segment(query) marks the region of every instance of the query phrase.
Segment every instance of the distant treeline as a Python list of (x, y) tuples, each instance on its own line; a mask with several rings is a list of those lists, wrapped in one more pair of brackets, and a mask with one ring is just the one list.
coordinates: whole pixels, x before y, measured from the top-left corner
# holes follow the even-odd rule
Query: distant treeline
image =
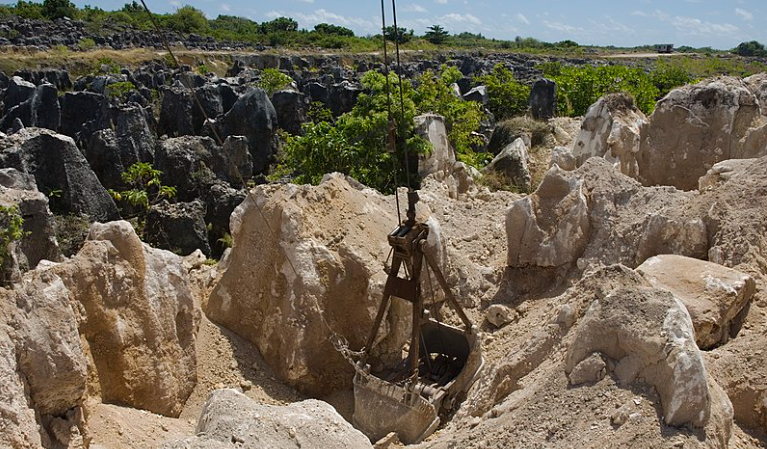
[[(202, 11), (190, 6), (182, 6), (172, 13), (154, 15), (163, 28), (187, 34), (192, 33), (203, 36), (212, 36), (218, 40), (276, 47), (311, 47), (360, 51), (371, 51), (379, 49), (382, 44), (381, 34), (376, 35), (358, 36), (350, 29), (342, 26), (326, 23), (317, 24), (310, 30), (299, 28), (299, 22), (287, 17), (278, 17), (273, 20), (260, 23), (245, 18), (228, 15), (220, 15), (214, 19), (208, 19)], [(601, 50), (654, 50), (652, 45), (630, 48), (582, 46), (570, 39), (550, 44), (530, 37), (517, 37), (512, 40), (489, 39), (479, 33), (464, 32), (452, 34), (436, 23), (419, 34), (412, 30), (390, 27), (384, 33), (389, 41), (397, 39), (406, 49), (468, 48), (504, 49), (534, 53), (581, 55), (597, 52)], [(148, 31), (152, 26), (148, 15), (139, 2), (133, 1), (114, 11), (107, 11), (98, 7), (88, 6), (79, 9), (69, 0), (45, 0), (41, 3), (19, 0), (16, 4), (0, 5), (0, 16), (16, 15), (24, 18), (53, 20), (65, 17), (84, 21), (92, 33), (99, 33), (114, 27), (130, 27)], [(744, 42), (733, 51), (744, 56), (767, 56), (764, 46), (757, 42)], [(709, 47), (697, 48), (682, 46), (676, 51), (685, 52), (712, 53), (718, 52)]]

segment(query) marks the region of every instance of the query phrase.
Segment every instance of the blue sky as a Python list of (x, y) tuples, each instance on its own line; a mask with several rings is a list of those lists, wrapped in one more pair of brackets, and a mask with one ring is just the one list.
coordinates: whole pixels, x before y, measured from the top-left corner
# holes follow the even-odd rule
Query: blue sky
[[(742, 41), (757, 40), (767, 44), (767, 0), (585, 0), (581, 1), (547, 0), (506, 1), (498, 0), (397, 0), (399, 24), (422, 34), (431, 24), (440, 24), (453, 33), (468, 31), (499, 39), (512, 39), (518, 35), (552, 41), (571, 39), (583, 44), (631, 46), (664, 42), (697, 47), (706, 46), (723, 49), (733, 48)], [(310, 29), (317, 23), (326, 22), (349, 27), (359, 35), (374, 34), (380, 29), (380, 0), (281, 0), (277, 1), (219, 0), (146, 0), (154, 12), (171, 12), (181, 5), (188, 4), (203, 10), (210, 19), (220, 14), (239, 15), (260, 22), (284, 15), (296, 19), (302, 28)], [(89, 1), (75, 0), (78, 5), (92, 4), (107, 9), (117, 9), (128, 0), (109, 0)], [(385, 0), (389, 9), (391, 0)]]

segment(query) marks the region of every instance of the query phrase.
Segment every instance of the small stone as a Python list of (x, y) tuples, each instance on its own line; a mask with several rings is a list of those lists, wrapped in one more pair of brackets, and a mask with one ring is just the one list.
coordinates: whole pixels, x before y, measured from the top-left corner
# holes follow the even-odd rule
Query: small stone
[(240, 382), (240, 387), (241, 387), (243, 391), (248, 391), (252, 389), (253, 385), (253, 383), (252, 382), (248, 380), (243, 380), (245, 381)]

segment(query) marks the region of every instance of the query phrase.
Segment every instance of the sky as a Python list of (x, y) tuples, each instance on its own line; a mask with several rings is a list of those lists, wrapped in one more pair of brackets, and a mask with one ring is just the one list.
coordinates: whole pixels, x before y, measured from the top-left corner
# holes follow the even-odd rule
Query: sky
[[(398, 24), (422, 35), (430, 25), (439, 24), (452, 33), (467, 31), (498, 39), (512, 39), (516, 36), (531, 37), (551, 42), (569, 39), (585, 45), (635, 46), (661, 43), (727, 49), (736, 47), (740, 42), (754, 40), (767, 43), (767, 0), (761, 0), (531, 0), (397, 0)], [(172, 12), (181, 5), (190, 5), (202, 10), (211, 19), (221, 14), (242, 16), (261, 23), (283, 15), (294, 18), (301, 28), (311, 29), (318, 23), (326, 22), (351, 28), (359, 35), (377, 34), (381, 26), (380, 0), (145, 0), (154, 13)], [(88, 4), (106, 9), (119, 9), (128, 0), (74, 0), (79, 7)], [(386, 0), (387, 20), (391, 24), (391, 0)]]

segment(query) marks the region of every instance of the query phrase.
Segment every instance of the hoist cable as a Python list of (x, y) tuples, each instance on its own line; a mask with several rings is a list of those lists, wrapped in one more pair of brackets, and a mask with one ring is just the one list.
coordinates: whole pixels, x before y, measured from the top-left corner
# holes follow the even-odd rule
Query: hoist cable
[[(392, 134), (396, 132), (396, 125), (393, 119), (391, 100), (391, 89), (389, 77), (389, 71), (388, 54), (386, 38), (386, 30), (385, 7), (384, 0), (381, 0), (382, 31), (384, 66), (384, 75), (386, 79), (387, 107), (387, 146), (389, 142), (389, 139), (396, 138), (396, 134)], [(399, 186), (397, 173), (398, 169), (397, 165), (396, 146), (395, 140), (394, 150), (391, 154), (392, 160), (394, 183), (395, 197), (397, 213), (398, 225), (402, 225), (401, 213), (398, 190)]]
[[(397, 23), (396, 0), (392, 0), (392, 6), (394, 27), (395, 43), (395, 47), (397, 66), (396, 72), (398, 77), (399, 86), (400, 108), (400, 122), (402, 127), (405, 128), (404, 96), (403, 90), (402, 71), (402, 67), (400, 57), (400, 50), (399, 46), (400, 36), (400, 31)], [(408, 190), (411, 190), (411, 180), (409, 158), (406, 142), (403, 135), (401, 135), (400, 140), (403, 144), (407, 181)]]

